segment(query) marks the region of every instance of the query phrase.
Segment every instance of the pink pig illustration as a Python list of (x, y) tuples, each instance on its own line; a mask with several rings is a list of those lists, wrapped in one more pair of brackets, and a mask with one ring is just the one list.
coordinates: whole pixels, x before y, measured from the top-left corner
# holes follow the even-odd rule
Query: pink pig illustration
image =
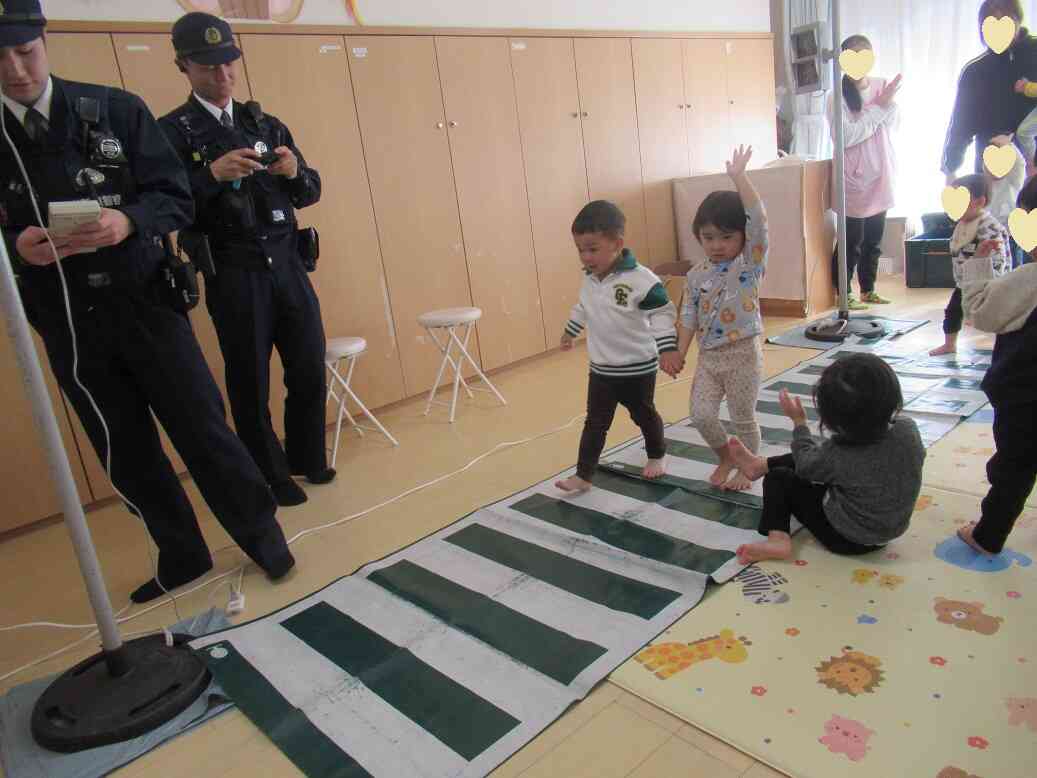
[(827, 747), (831, 753), (844, 754), (852, 761), (859, 761), (864, 758), (869, 748), (868, 741), (875, 732), (867, 728), (860, 722), (833, 714), (832, 718), (825, 724), (825, 736), (819, 738), (819, 742)]
[(1037, 732), (1037, 698), (1009, 698), (1004, 701), (1010, 712), (1008, 724), (1012, 726), (1025, 725), (1029, 727), (1032, 731)]

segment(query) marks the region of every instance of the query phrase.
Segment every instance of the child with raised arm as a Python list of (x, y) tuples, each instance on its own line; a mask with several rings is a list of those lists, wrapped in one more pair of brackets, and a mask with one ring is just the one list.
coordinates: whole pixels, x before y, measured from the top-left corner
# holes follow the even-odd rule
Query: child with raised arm
[(738, 191), (714, 191), (701, 203), (691, 229), (707, 257), (688, 273), (679, 333), (678, 351), (683, 360), (693, 340), (698, 340), (699, 356), (690, 399), (690, 414), (693, 425), (719, 458), (719, 464), (708, 480), (714, 487), (738, 490), (749, 489), (750, 481), (744, 473), (731, 474), (737, 469), (727, 447), (727, 433), (720, 419), (720, 405), (726, 396), (735, 433), (753, 454), (760, 448), (760, 433), (756, 418), (756, 406), (763, 366), (762, 338), (763, 326), (759, 306), (759, 287), (766, 268), (768, 249), (767, 219), (763, 203), (745, 172), (753, 151), (740, 145), (726, 169)]
[(638, 263), (633, 253), (624, 246), (625, 216), (614, 203), (597, 200), (584, 207), (573, 222), (572, 232), (586, 276), (561, 340), (561, 349), (570, 350), (574, 339), (587, 329), (590, 364), (586, 420), (581, 440), (576, 475), (556, 482), (556, 487), (567, 492), (581, 493), (589, 489), (618, 404), (623, 404), (644, 435), (648, 459), (642, 475), (653, 480), (665, 474), (663, 422), (653, 403), (658, 369), (674, 377), (683, 368), (677, 353), (675, 325), (676, 310), (659, 278), (652, 271)]
[(736, 554), (743, 565), (767, 559), (788, 559), (791, 555), (791, 517), (795, 516), (830, 552), (843, 555), (858, 555), (874, 551), (906, 532), (921, 488), (925, 450), (914, 420), (899, 415), (903, 402), (899, 379), (887, 363), (875, 355), (862, 353), (838, 360), (824, 370), (814, 390), (814, 400), (823, 431), (831, 432), (831, 438), (817, 440), (811, 435), (802, 403), (782, 389), (779, 403), (795, 425), (791, 454), (768, 458), (755, 455), (733, 437), (730, 442), (731, 458), (752, 481), (763, 477), (763, 507), (759, 531), (767, 540), (739, 547)]

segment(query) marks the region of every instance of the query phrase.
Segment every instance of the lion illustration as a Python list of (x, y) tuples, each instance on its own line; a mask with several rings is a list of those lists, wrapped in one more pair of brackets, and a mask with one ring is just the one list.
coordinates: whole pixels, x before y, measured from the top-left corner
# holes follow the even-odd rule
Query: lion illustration
[(848, 694), (855, 697), (863, 693), (871, 693), (882, 683), (883, 673), (880, 668), (881, 662), (878, 658), (844, 648), (842, 655), (833, 657), (823, 662), (815, 668), (818, 674), (818, 682), (842, 694)]

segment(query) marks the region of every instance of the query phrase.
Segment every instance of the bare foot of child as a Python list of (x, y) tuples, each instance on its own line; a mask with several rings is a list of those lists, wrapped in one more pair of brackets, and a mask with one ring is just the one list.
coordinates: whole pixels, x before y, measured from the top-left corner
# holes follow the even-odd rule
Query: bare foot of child
[(657, 479), (666, 474), (665, 462), (665, 458), (655, 459), (648, 458), (642, 474), (645, 479)]
[(959, 538), (975, 550), (984, 555), (989, 556), (996, 556), (985, 549), (974, 539), (973, 534), (977, 522), (972, 522), (958, 530), (957, 534)]
[(792, 554), (791, 538), (789, 534), (778, 531), (772, 531), (764, 542), (742, 545), (737, 550), (737, 557), (740, 563), (745, 564), (771, 559), (788, 559)]
[(592, 487), (591, 483), (577, 476), (573, 476), (567, 479), (556, 481), (555, 486), (559, 489), (568, 493), (577, 494), (584, 493)]
[(731, 459), (737, 467), (742, 475), (752, 481), (762, 478), (767, 472), (766, 458), (755, 455), (746, 448), (738, 438), (731, 438), (728, 444), (728, 452)]
[(713, 486), (719, 488), (723, 488), (731, 473), (735, 468), (734, 464), (724, 455), (717, 467), (709, 477), (709, 483)]
[(944, 343), (945, 344), (937, 348), (930, 350), (929, 355), (932, 356), (938, 356), (952, 354), (956, 354), (956, 345)]
[(746, 491), (750, 489), (752, 485), (752, 481), (740, 470), (736, 470), (734, 476), (724, 484), (724, 489), (730, 491)]

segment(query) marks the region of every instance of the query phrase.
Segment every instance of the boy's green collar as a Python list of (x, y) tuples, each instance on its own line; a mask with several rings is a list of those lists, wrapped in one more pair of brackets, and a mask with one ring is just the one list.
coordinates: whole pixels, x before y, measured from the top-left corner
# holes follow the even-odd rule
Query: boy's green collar
[[(605, 277), (617, 272), (634, 270), (638, 265), (636, 257), (630, 249), (624, 248), (620, 256), (605, 276)], [(586, 275), (592, 275), (592, 271), (585, 269), (584, 271)]]

